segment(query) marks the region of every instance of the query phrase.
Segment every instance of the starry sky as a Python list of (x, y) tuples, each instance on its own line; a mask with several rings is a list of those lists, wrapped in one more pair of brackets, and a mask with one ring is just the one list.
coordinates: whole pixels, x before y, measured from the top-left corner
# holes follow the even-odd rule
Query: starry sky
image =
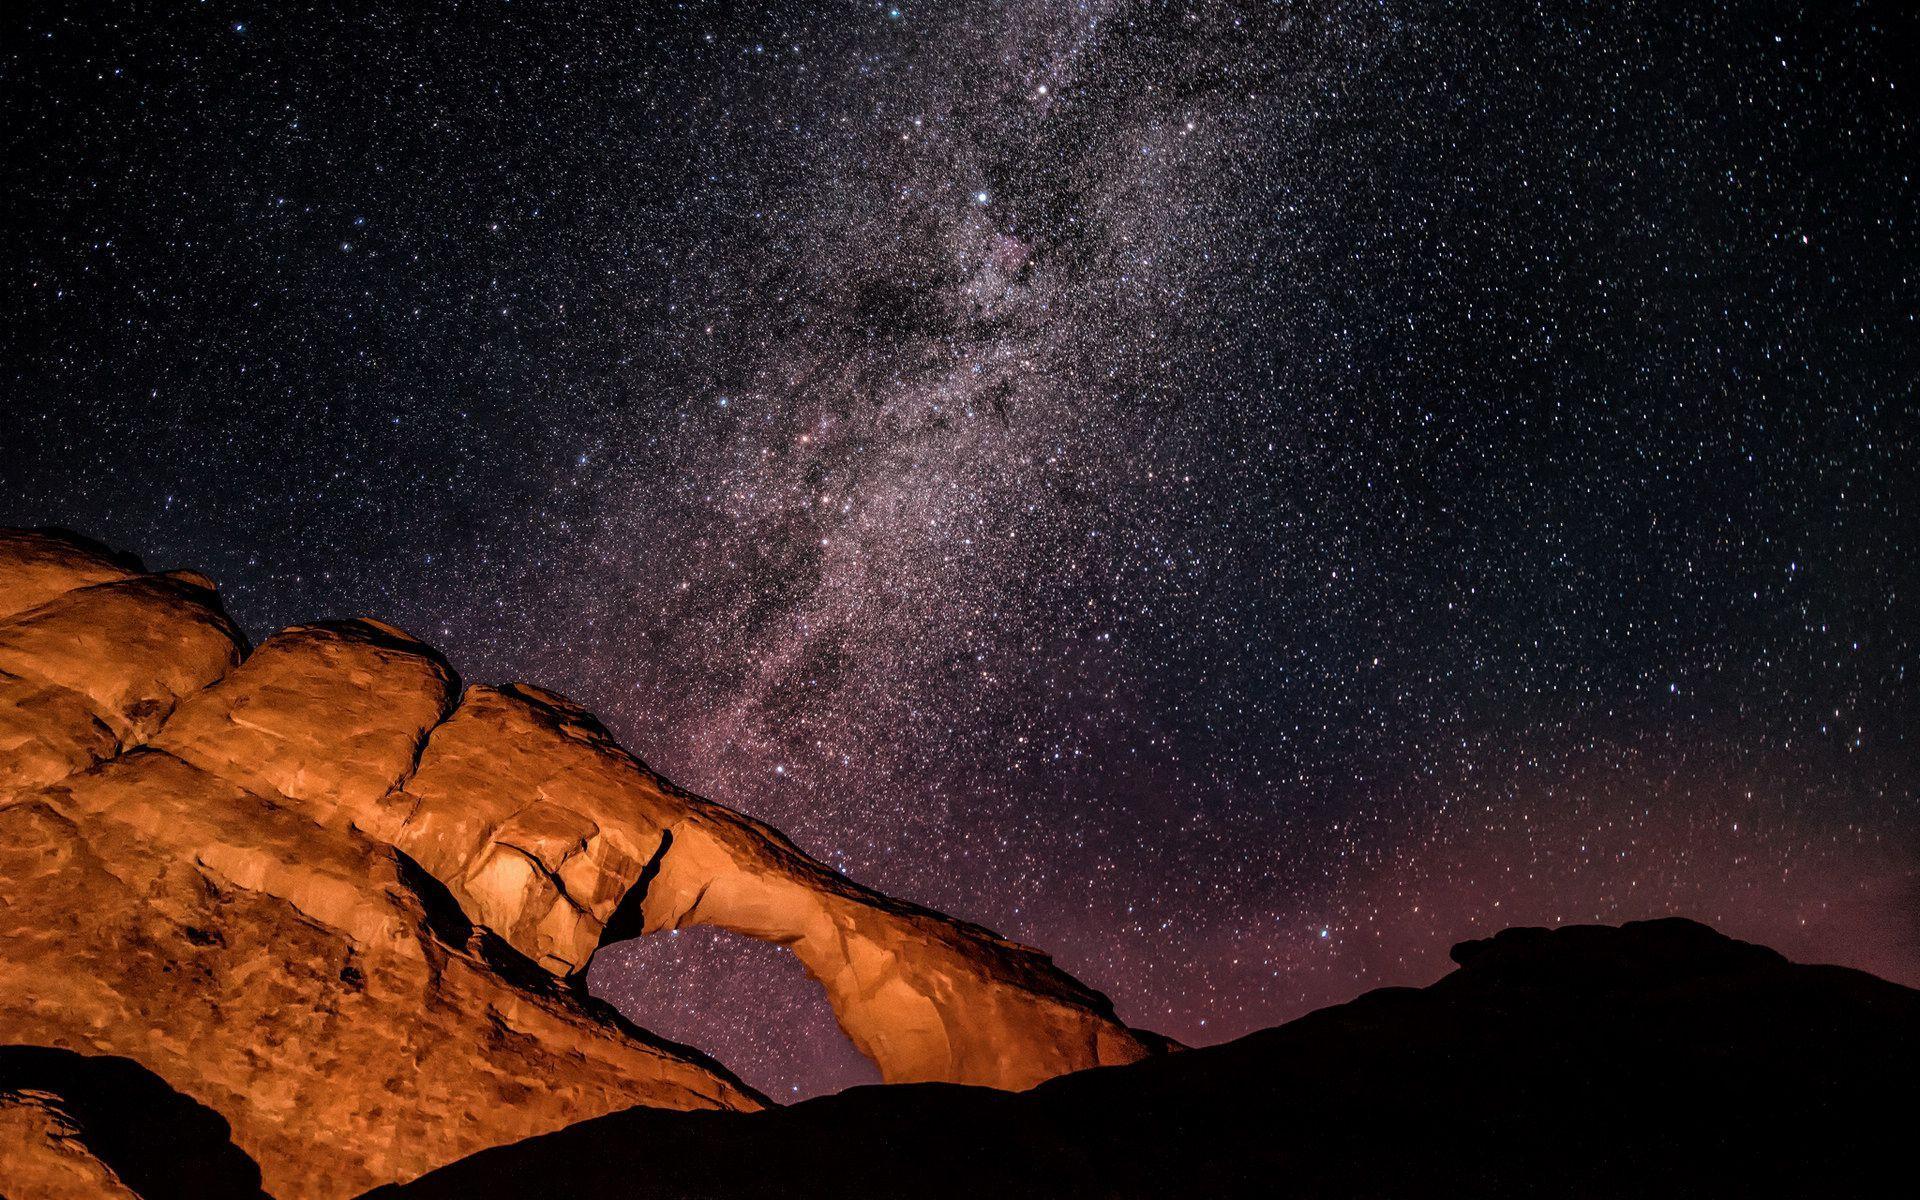
[[(1789, 952), (1920, 984), (1920, 764), (1915, 763), (1920, 221), (1920, 17), (1905, 3), (1246, 3), (1018, 0), (997, 4), (43, 3), (14, 0), (0, 18), (0, 524), (57, 524), (211, 576), (252, 635), (315, 617), (377, 614), (440, 646), (469, 680), (531, 679), (591, 706), (630, 747), (677, 782), (771, 821), (852, 877), (1041, 945), (1140, 1023), (1197, 1044), (1226, 1039), (1378, 986), (1436, 979), (1452, 942), (1510, 925), (1687, 914)], [(697, 930), (610, 948), (590, 981), (643, 1024), (704, 1047), (779, 1097), (872, 1079), (785, 950)]]

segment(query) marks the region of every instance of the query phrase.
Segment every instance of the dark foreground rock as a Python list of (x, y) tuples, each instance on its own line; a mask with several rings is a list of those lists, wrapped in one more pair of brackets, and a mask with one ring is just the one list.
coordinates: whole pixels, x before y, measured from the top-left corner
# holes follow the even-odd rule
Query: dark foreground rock
[(502, 1200), (537, 1197), (818, 1197), (1519, 1196), (1594, 1197), (1912, 1194), (1891, 1185), (1914, 1179), (1915, 1077), (1920, 1064), (1920, 993), (1850, 969), (1792, 964), (1775, 953), (1677, 918), (1612, 927), (1517, 929), (1454, 949), (1460, 969), (1427, 989), (1384, 989), (1226, 1045), (1058, 1078), (1019, 1095), (944, 1084), (865, 1088), (757, 1115), (629, 1110), (483, 1153), (366, 1200)]
[(227, 1121), (131, 1060), (36, 1046), (0, 1046), (0, 1194), (18, 1200), (79, 1200), (134, 1196), (146, 1200), (264, 1200), (258, 1164), (232, 1143)]

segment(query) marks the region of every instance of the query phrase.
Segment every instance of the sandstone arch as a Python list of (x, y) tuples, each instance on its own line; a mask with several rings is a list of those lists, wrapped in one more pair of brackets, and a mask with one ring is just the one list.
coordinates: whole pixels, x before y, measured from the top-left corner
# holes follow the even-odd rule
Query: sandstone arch
[(468, 912), (557, 976), (583, 973), (602, 942), (694, 925), (710, 925), (787, 946), (825, 990), (844, 1031), (890, 1082), (940, 1080), (1017, 1089), (1083, 1067), (1132, 1061), (1148, 1053), (1148, 1043), (1116, 1019), (1106, 998), (1067, 975), (1042, 954), (985, 930), (863, 888), (812, 859), (770, 826), (675, 788), (618, 745), (590, 714), (550, 692), (517, 685), (470, 687), (451, 716), (431, 732), (412, 778), (361, 819), (369, 831), (401, 848), (442, 879)]
[[(699, 1052), (658, 1041), (584, 995), (583, 973), (600, 945), (622, 937), (703, 923), (790, 947), (824, 989), (844, 1030), (890, 1081), (937, 1079), (1018, 1089), (1065, 1071), (1142, 1058), (1154, 1043), (1116, 1020), (1109, 1003), (1032, 948), (857, 885), (808, 857), (772, 827), (673, 787), (619, 746), (587, 712), (530, 685), (465, 688), (432, 649), (377, 621), (357, 620), (291, 627), (250, 651), (204, 576), (154, 573), (70, 536), (0, 531), (0, 874), (9, 888), (0, 912), (0, 1019), (20, 1041), (133, 1058), (223, 1113), (278, 1195), (339, 1196), (490, 1145), (634, 1103), (677, 1108), (754, 1108), (764, 1100)], [(272, 1054), (220, 1032), (257, 1025)], [(353, 1164), (313, 1173), (311, 1156), (348, 1152)], [(407, 1093), (403, 1114), (385, 1107), (394, 1090)]]

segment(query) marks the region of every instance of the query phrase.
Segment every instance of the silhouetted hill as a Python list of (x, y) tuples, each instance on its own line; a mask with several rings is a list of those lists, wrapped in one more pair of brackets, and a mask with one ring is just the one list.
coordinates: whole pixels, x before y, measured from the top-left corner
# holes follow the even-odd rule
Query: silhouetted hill
[(1888, 1181), (1913, 1178), (1914, 1081), (1920, 1064), (1920, 993), (1850, 969), (1801, 965), (1683, 919), (1605, 926), (1517, 929), (1454, 948), (1459, 969), (1427, 989), (1384, 989), (1229, 1044), (1065, 1076), (1018, 1094), (949, 1085), (868, 1087), (756, 1115), (628, 1110), (476, 1155), (367, 1200), (502, 1200), (538, 1197), (819, 1197), (1514, 1196), (1599, 1197), (1883, 1194)]

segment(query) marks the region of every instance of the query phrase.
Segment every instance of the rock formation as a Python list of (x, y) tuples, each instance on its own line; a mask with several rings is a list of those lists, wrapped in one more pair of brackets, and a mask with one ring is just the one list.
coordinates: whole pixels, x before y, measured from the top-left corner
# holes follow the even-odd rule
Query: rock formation
[(625, 1196), (826, 1200), (911, 1196), (919, 1200), (1213, 1197), (1602, 1197), (1722, 1198), (1903, 1195), (1912, 1192), (1912, 1081), (1920, 1066), (1920, 993), (1849, 969), (1799, 965), (1686, 920), (1608, 926), (1512, 930), (1455, 949), (1461, 968), (1427, 989), (1387, 988), (1232, 1043), (1056, 1079), (1021, 1094), (934, 1085), (860, 1089), (755, 1114), (685, 1114), (633, 1109), (482, 1154), (364, 1200), (610, 1200)]
[[(701, 922), (789, 945), (826, 990), (845, 1029), (890, 1080), (940, 1080), (1019, 1088), (1079, 1067), (1137, 1061), (1154, 1043), (1117, 1022), (1107, 1001), (1031, 951), (984, 930), (865, 890), (818, 864), (769, 827), (672, 787), (619, 747), (590, 716), (556, 696), (527, 686), (466, 690), (436, 653), (389, 626), (365, 619), (289, 628), (250, 653), (204, 576), (157, 573), (65, 534), (0, 531), (0, 1041), (130, 1058), (232, 1122), (234, 1142), (259, 1162), (268, 1191), (284, 1199), (345, 1196), (493, 1145), (629, 1106), (750, 1110), (764, 1101), (699, 1052), (651, 1038), (584, 993), (584, 968), (601, 943)], [(57, 1109), (14, 1104), (14, 1118), (51, 1134)]]
[(500, 689), (475, 686), (431, 736), (410, 780), (355, 813), (359, 825), (405, 851), (446, 884), (465, 910), (557, 976), (582, 973), (601, 942), (701, 923), (789, 946), (826, 993), (845, 1031), (890, 1082), (939, 1080), (1018, 1088), (1082, 1067), (1132, 1061), (1144, 1054), (1143, 1039), (1114, 1020), (1107, 1000), (1056, 969), (1043, 955), (989, 932), (859, 887), (805, 855), (773, 828), (674, 788), (619, 748), (591, 716), (555, 695), (522, 685)]

